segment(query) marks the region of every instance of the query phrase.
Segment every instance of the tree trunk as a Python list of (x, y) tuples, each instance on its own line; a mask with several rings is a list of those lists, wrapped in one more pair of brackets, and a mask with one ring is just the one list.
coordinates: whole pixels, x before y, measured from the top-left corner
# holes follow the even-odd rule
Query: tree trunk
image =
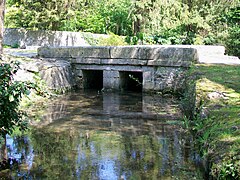
[(7, 152), (7, 147), (6, 138), (6, 134), (4, 137), (4, 141), (1, 148), (0, 153), (0, 162), (8, 159)]
[(136, 37), (137, 33), (141, 32), (141, 21), (138, 17), (136, 21), (134, 21), (134, 34)]
[(2, 60), (3, 46), (3, 38), (4, 24), (4, 20), (5, 4), (6, 0), (0, 0), (0, 60)]

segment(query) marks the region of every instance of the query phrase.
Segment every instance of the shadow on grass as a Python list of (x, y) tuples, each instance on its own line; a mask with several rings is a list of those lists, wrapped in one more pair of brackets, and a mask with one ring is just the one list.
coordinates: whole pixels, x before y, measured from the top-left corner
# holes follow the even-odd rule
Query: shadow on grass
[(240, 66), (226, 65), (198, 65), (197, 68), (197, 72), (198, 70), (201, 74), (203, 78), (207, 78), (208, 79), (224, 86), (228, 88), (230, 88), (234, 90), (238, 93), (240, 93)]

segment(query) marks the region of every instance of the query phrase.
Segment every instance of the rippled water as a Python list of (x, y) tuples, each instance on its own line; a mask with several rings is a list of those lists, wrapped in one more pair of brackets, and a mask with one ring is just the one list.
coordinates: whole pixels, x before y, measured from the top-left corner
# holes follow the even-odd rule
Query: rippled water
[(103, 180), (134, 179), (202, 179), (200, 171), (196, 164), (197, 156), (192, 149), (191, 137), (184, 135), (178, 126), (181, 115), (178, 105), (178, 101), (171, 97), (161, 97), (157, 95), (153, 95), (138, 93), (110, 93), (88, 92), (77, 92), (66, 95), (54, 101), (49, 105), (40, 122), (34, 122), (33, 127), (27, 135), (20, 137), (7, 137), (8, 156), (17, 159), (19, 164), (13, 167), (10, 174), (12, 178), (35, 179), (99, 179)]

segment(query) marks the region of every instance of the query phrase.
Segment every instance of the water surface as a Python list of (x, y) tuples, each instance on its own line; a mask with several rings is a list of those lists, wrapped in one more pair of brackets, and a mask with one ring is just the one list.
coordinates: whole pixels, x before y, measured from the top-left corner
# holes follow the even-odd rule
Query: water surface
[(172, 97), (161, 97), (157, 95), (153, 95), (138, 93), (102, 93), (92, 91), (88, 92), (81, 92), (71, 93), (55, 100), (50, 104), (39, 122), (33, 122), (33, 127), (27, 135), (19, 137), (8, 137), (7, 141), (9, 157), (16, 158), (20, 164), (11, 170), (11, 175), (14, 178), (37, 179), (99, 179), (103, 180), (134, 179), (202, 179), (196, 164), (196, 155), (192, 150), (191, 138), (183, 134), (178, 125), (181, 115), (179, 108), (179, 102)]

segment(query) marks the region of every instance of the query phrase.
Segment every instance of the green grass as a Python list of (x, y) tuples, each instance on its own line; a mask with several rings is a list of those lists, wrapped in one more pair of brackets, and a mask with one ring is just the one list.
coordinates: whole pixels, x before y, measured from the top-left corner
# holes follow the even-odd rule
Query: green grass
[(197, 69), (201, 74), (202, 72), (202, 77), (204, 77), (211, 81), (216, 83), (220, 85), (222, 85), (226, 88), (230, 88), (234, 90), (239, 93), (240, 93), (240, 66), (219, 65), (199, 65), (198, 64)]
[[(198, 129), (197, 134), (200, 136), (196, 138), (200, 147), (204, 147), (204, 155), (208, 156), (210, 161), (212, 164), (211, 169), (211, 173), (215, 178), (222, 179), (235, 179), (240, 178), (240, 66), (214, 65), (196, 65), (195, 71), (199, 76), (197, 83), (197, 102), (204, 102), (203, 107), (207, 110), (208, 118), (202, 120), (202, 129)], [(221, 94), (221, 97), (210, 98), (209, 94), (215, 92)]]

